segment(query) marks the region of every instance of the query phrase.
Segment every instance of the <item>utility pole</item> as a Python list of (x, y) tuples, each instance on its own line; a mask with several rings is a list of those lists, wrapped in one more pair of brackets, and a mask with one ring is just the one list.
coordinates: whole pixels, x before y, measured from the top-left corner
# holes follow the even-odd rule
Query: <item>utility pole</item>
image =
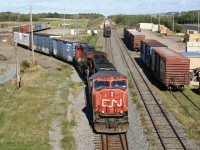
[(199, 30), (199, 9), (198, 12), (198, 33), (200, 33)]
[(64, 7), (64, 34), (63, 34), (64, 36), (66, 29), (65, 31), (66, 27), (65, 16), (65, 4)]
[(160, 13), (159, 15), (159, 27), (160, 25)]
[(151, 24), (152, 22), (152, 14), (151, 16)]
[(16, 78), (17, 84), (17, 88), (20, 88), (21, 87), (20, 82), (20, 74), (18, 60), (18, 52), (17, 43), (15, 43), (15, 52), (16, 66)]
[(173, 13), (173, 19), (172, 30), (174, 34), (174, 11)]
[(32, 55), (32, 63), (35, 64), (34, 50), (34, 46), (33, 35), (33, 28), (32, 15), (32, 0), (30, 0), (30, 19), (31, 33), (31, 41), (30, 45), (31, 43)]

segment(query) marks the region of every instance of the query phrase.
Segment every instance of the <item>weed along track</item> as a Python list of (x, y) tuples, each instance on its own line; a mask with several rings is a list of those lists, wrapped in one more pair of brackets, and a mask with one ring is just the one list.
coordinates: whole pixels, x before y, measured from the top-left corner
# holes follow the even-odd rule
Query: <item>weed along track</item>
[(121, 53), (123, 57), (131, 75), (131, 77), (135, 84), (139, 94), (143, 102), (145, 108), (155, 129), (158, 138), (163, 149), (187, 149), (181, 135), (178, 134), (177, 131), (171, 122), (169, 117), (167, 116), (166, 112), (162, 107), (158, 98), (152, 90), (149, 85), (144, 76), (139, 69), (134, 59), (132, 58), (127, 49), (122, 43), (116, 31), (114, 29), (113, 34), (118, 42), (119, 46), (121, 50)]

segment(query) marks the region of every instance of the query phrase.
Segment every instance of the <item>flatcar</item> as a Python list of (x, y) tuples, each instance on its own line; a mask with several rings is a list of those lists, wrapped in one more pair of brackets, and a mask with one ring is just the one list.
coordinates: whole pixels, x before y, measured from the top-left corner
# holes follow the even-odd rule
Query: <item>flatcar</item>
[(99, 71), (91, 76), (89, 79), (89, 93), (90, 101), (92, 106), (93, 118), (94, 128), (96, 132), (105, 133), (122, 133), (127, 132), (128, 128), (129, 128), (128, 115), (128, 79), (123, 75), (116, 71)]

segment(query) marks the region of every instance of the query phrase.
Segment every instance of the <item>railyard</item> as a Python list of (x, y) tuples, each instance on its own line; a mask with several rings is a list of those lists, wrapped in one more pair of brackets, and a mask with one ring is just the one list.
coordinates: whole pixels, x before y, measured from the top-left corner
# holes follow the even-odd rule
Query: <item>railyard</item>
[[(199, 96), (192, 93), (192, 89), (197, 88), (193, 84), (185, 89), (190, 92), (182, 91), (187, 100), (182, 101), (183, 97), (179, 95), (176, 91), (169, 92), (163, 89), (163, 86), (154, 78), (141, 61), (138, 52), (129, 51), (123, 42), (123, 38), (122, 29), (112, 29), (112, 37), (103, 39), (103, 32), (99, 29), (99, 34), (96, 45), (103, 47), (103, 51), (108, 52), (110, 62), (112, 62), (120, 73), (122, 73), (129, 77), (130, 86), (129, 95), (129, 122), (130, 126), (127, 135), (127, 140), (128, 146), (125, 148), (117, 148), (122, 149), (199, 149), (199, 131), (198, 127), (199, 109)], [(54, 149), (76, 149), (117, 149), (115, 148), (108, 148), (109, 143), (102, 141), (102, 147), (94, 144), (99, 135), (93, 132), (92, 118), (86, 90), (81, 73), (74, 69), (72, 65), (38, 53), (35, 53), (37, 64), (43, 68), (41, 72), (49, 73), (47, 80), (40, 80), (40, 72), (33, 81), (27, 81), (29, 86), (37, 87), (41, 86), (43, 91), (48, 86), (55, 88), (45, 90), (53, 90), (54, 95), (49, 95), (52, 99), (48, 102), (47, 109), (40, 108), (37, 113), (47, 115), (50, 120), (40, 126), (47, 127), (48, 132), (44, 130), (45, 134), (50, 134), (45, 136), (44, 141), (50, 141), (43, 145), (44, 149), (48, 149), (50, 145)], [(185, 51), (185, 43), (180, 41), (180, 38), (176, 36), (167, 36), (147, 30), (141, 30), (146, 38), (155, 39), (175, 50), (179, 52)], [(9, 43), (0, 41), (1, 47), (1, 54), (7, 58), (4, 62), (7, 63), (15, 62), (15, 58), (13, 54), (14, 48)], [(31, 60), (31, 52), (24, 48), (18, 47), (19, 57), (20, 63), (26, 60)], [(47, 34), (64, 33), (70, 33), (70, 30), (64, 29), (50, 29), (42, 32)], [(2, 115), (17, 106), (10, 106), (8, 101), (8, 105), (4, 103), (1, 104), (6, 108), (2, 108)], [(183, 122), (189, 117), (196, 129), (190, 132), (188, 130), (192, 129), (192, 126), (186, 126), (189, 122)], [(18, 95), (18, 91), (15, 91), (13, 96), (12, 91), (15, 87), (11, 87), (10, 98), (16, 100), (15, 96)], [(22, 89), (27, 86), (23, 80), (27, 75), (26, 73), (22, 76)], [(4, 126), (2, 133), (8, 132), (8, 136), (13, 134), (7, 131)], [(21, 133), (19, 127), (19, 132), (14, 134), (12, 138), (19, 138), (16, 134)], [(57, 105), (53, 112), (49, 111), (53, 105)], [(18, 106), (23, 107), (25, 102), (21, 102)], [(33, 131), (37, 130), (37, 124), (35, 124)], [(38, 118), (42, 120), (45, 118), (43, 115)], [(22, 136), (22, 146), (24, 141), (25, 136)], [(11, 85), (5, 85), (2, 90)], [(28, 76), (32, 71), (35, 72), (35, 70), (29, 71)], [(67, 147), (68, 141), (71, 147)], [(183, 115), (176, 113), (180, 111)], [(64, 77), (66, 72), (68, 77)], [(5, 96), (3, 100), (8, 100)], [(178, 118), (183, 116), (183, 120)], [(27, 139), (27, 144), (31, 139)], [(36, 148), (40, 148), (40, 143)], [(47, 99), (42, 97), (36, 97), (38, 98)], [(36, 68), (36, 74), (39, 69)], [(63, 131), (64, 127), (68, 129)], [(60, 112), (56, 111), (60, 108)], [(197, 135), (194, 137), (195, 131)], [(65, 96), (65, 91), (68, 91)], [(27, 133), (27, 136), (32, 136)], [(5, 136), (5, 139), (10, 139)], [(59, 76), (55, 77), (57, 73)], [(175, 107), (181, 107), (180, 109)], [(174, 99), (178, 101), (177, 103)]]

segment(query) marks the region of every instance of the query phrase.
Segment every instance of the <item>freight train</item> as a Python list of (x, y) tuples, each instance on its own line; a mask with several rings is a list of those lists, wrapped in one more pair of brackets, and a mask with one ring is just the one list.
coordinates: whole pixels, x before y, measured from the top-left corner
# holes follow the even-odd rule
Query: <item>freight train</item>
[[(132, 51), (134, 51), (139, 48), (140, 52), (140, 57), (143, 62), (152, 72), (155, 76), (168, 90), (175, 89), (183, 90), (185, 85), (188, 85), (190, 80), (189, 69), (190, 64), (190, 60), (182, 55), (181, 55), (173, 50), (168, 48), (169, 47), (160, 42), (156, 40), (152, 39), (145, 39), (145, 36), (141, 33), (140, 33), (135, 30), (131, 29), (126, 29), (125, 27), (124, 32), (124, 41), (127, 47)], [(138, 43), (140, 43), (140, 46), (138, 46)]]
[(111, 37), (111, 25), (108, 19), (106, 18), (104, 22), (103, 32), (103, 36), (106, 37)]
[[(48, 23), (36, 23), (38, 24), (33, 24), (32, 26), (33, 32), (36, 32), (44, 30), (51, 28), (51, 25)], [(31, 25), (30, 24), (26, 24), (26, 25), (17, 26), (13, 27), (13, 32), (17, 32), (30, 33), (31, 31)]]
[[(129, 127), (128, 116), (128, 81), (127, 77), (117, 71), (114, 65), (107, 59), (108, 55), (104, 52), (96, 51), (94, 47), (88, 43), (73, 41), (64, 40), (57, 35), (37, 33), (34, 33), (34, 50), (47, 55), (56, 57), (60, 59), (68, 62), (72, 62), (74, 65), (81, 73), (86, 79), (89, 93), (89, 100), (92, 107), (93, 121), (95, 131), (99, 133), (122, 133), (127, 132)], [(30, 39), (30, 34), (26, 33), (14, 32), (14, 42), (26, 47), (30, 47), (31, 44)]]

